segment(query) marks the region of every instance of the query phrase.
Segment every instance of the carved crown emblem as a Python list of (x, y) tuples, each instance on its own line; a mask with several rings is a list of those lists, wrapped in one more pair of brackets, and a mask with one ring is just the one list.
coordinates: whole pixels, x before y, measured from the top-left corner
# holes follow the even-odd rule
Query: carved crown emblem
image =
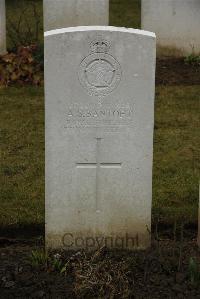
[(121, 79), (121, 67), (118, 61), (112, 56), (108, 53), (110, 49), (111, 45), (108, 41), (104, 39), (100, 36), (97, 36), (90, 44), (90, 49), (91, 53), (86, 57), (82, 61), (79, 67), (78, 76), (81, 84), (87, 91), (90, 96), (96, 96), (101, 97), (105, 96), (113, 91), (118, 85)]
[(108, 41), (100, 39), (96, 39), (98, 40), (93, 41), (90, 46), (91, 47), (91, 51), (95, 53), (106, 53), (108, 52), (110, 47), (110, 43)]

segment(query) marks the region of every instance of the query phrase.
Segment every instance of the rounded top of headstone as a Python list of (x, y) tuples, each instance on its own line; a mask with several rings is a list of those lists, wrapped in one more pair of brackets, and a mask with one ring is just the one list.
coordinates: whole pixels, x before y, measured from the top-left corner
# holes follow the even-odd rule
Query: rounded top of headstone
[(59, 29), (52, 30), (50, 31), (46, 31), (44, 34), (45, 37), (67, 33), (74, 32), (81, 32), (100, 31), (115, 32), (128, 33), (145, 36), (147, 37), (156, 38), (156, 37), (155, 33), (143, 30), (130, 28), (121, 27), (107, 26), (78, 26), (76, 27), (71, 27)]

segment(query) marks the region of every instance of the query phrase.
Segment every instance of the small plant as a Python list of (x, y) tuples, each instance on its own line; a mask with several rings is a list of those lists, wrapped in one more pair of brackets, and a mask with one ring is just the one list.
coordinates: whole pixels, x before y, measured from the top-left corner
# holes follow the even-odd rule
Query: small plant
[(186, 58), (185, 56), (184, 62), (187, 64), (193, 65), (200, 66), (200, 55), (197, 55), (192, 54), (188, 55)]
[(200, 282), (200, 271), (199, 266), (197, 262), (194, 258), (191, 257), (189, 261), (189, 273), (190, 281), (192, 285), (195, 285)]
[(61, 274), (66, 272), (66, 268), (67, 264), (64, 265), (60, 254), (55, 254), (52, 259), (51, 261), (51, 265), (53, 270), (60, 273)]
[(35, 61), (40, 65), (41, 65), (43, 71), (44, 63), (44, 47), (43, 43), (37, 43), (37, 47), (35, 49), (32, 54)]
[(65, 273), (66, 272), (68, 263), (64, 264), (62, 258), (60, 254), (49, 255), (45, 250), (36, 250), (31, 252), (30, 261), (31, 264), (33, 268), (42, 268), (46, 271), (51, 272), (58, 272), (61, 274)]
[(18, 84), (22, 85), (27, 84), (41, 85), (43, 81), (43, 66), (37, 61), (35, 56), (38, 52), (36, 45), (32, 45), (25, 47), (19, 47), (17, 53), (10, 53), (0, 57), (0, 86), (9, 86), (14, 84)]
[(32, 266), (36, 268), (41, 267), (45, 267), (46, 269), (48, 262), (48, 254), (44, 251), (46, 250), (36, 250), (31, 252), (30, 261)]

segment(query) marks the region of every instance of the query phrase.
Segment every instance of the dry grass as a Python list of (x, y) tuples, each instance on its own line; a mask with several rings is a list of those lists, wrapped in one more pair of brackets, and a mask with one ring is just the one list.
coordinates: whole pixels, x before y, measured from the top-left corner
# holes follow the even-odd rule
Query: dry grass
[(80, 253), (78, 259), (73, 262), (73, 268), (75, 276), (75, 280), (74, 287), (75, 293), (78, 298), (90, 297), (94, 297), (98, 294), (98, 298), (116, 298), (118, 295), (118, 298), (129, 298), (131, 291), (130, 283), (129, 278), (129, 268), (128, 264), (124, 261), (118, 262), (105, 257), (103, 253), (103, 248), (99, 251), (97, 251), (93, 256), (88, 256), (84, 253)]

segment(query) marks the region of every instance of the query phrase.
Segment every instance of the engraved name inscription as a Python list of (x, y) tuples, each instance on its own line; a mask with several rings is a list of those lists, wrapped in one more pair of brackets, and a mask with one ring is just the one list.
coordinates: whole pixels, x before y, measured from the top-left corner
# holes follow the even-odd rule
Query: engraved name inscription
[(114, 107), (98, 108), (76, 107), (68, 107), (65, 111), (65, 128), (84, 127), (98, 127), (119, 126), (117, 127), (131, 125), (133, 124), (134, 108), (129, 106), (127, 107)]

